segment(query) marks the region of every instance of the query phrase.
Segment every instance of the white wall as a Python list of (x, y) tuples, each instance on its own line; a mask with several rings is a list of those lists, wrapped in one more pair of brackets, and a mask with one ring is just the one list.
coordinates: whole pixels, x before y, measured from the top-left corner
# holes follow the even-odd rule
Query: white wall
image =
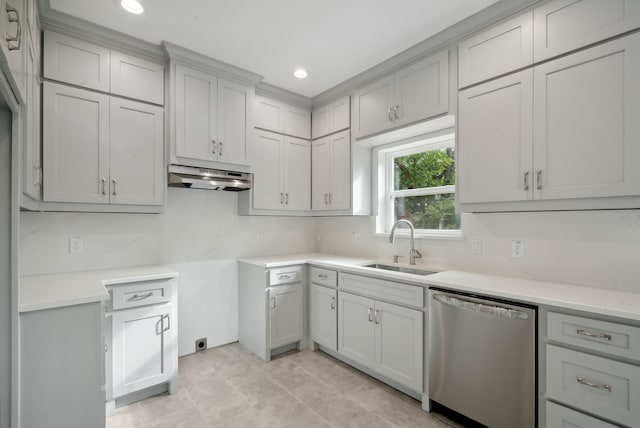
[[(171, 265), (180, 272), (179, 285), (179, 355), (195, 352), (195, 339), (207, 337), (209, 347), (237, 340), (238, 333), (237, 308), (237, 257), (312, 251), (316, 248), (313, 236), (314, 222), (313, 218), (267, 217), (243, 217), (237, 215), (237, 193), (169, 188), (165, 213), (159, 214), (48, 213), (26, 212), (21, 213), (21, 275), (160, 264)], [(84, 253), (68, 254), (68, 240), (70, 236), (82, 237), (84, 241)]]
[[(416, 240), (416, 247), (422, 252), (423, 258), (416, 263), (438, 268), (462, 270), (491, 274), (640, 292), (640, 210), (597, 211), (463, 214), (462, 221), (464, 240)], [(394, 254), (400, 254), (404, 263), (408, 262), (408, 239), (397, 239), (394, 245), (389, 244), (388, 237), (374, 237), (375, 221), (374, 217), (358, 218), (341, 217), (336, 219), (322, 218), (316, 219), (316, 230), (321, 237), (317, 250), (323, 252), (367, 257), (391, 261)], [(511, 257), (511, 240), (523, 240), (525, 244), (524, 257), (520, 259)], [(482, 255), (471, 255), (471, 243), (472, 239), (480, 239), (482, 243)]]

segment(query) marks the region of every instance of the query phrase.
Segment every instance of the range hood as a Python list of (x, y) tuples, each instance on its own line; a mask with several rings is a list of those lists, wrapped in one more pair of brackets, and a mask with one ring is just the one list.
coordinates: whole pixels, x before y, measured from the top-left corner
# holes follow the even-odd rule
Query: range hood
[(180, 187), (196, 189), (236, 191), (241, 191), (250, 189), (252, 184), (252, 174), (246, 173), (212, 169), (174, 165), (169, 165), (168, 170), (168, 187)]

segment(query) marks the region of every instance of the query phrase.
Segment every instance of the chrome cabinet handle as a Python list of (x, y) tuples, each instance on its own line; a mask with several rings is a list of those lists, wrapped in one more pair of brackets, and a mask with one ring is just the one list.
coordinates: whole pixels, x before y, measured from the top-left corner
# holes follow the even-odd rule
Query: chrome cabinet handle
[(368, 308), (368, 318), (369, 322), (372, 322), (374, 319), (373, 314), (373, 310), (372, 308)]
[(601, 384), (593, 383), (587, 380), (580, 376), (576, 377), (577, 382), (584, 385), (589, 387), (598, 389), (603, 390), (608, 392), (612, 392), (612, 386), (611, 386), (607, 384)]
[(329, 193), (329, 203), (331, 206), (332, 202), (332, 193)]
[(381, 312), (379, 310), (375, 310), (374, 313), (374, 320), (376, 324), (380, 324), (381, 318)]
[(523, 175), (524, 175), (524, 190), (529, 190), (529, 171), (525, 171)]
[(325, 205), (328, 205), (328, 193), (325, 193), (324, 195), (324, 199)]
[(113, 186), (112, 195), (116, 196), (116, 186), (117, 182), (116, 179), (112, 179)]
[(163, 320), (166, 316), (167, 322), (167, 327), (165, 328), (163, 328), (163, 332), (164, 332), (168, 331), (171, 327), (170, 319), (170, 315), (168, 314), (164, 316), (163, 315)]
[(389, 107), (388, 112), (388, 117), (389, 121), (393, 121), (392, 109), (393, 108)]
[[(6, 8), (8, 23), (17, 23), (16, 36), (11, 36), (7, 33), (3, 36), (8, 43), (8, 49), (11, 51), (16, 50), (20, 50), (22, 37), (21, 34), (22, 32), (19, 14), (17, 10), (13, 7), (6, 3)], [(12, 46), (12, 42), (16, 42), (18, 43)]]
[(541, 180), (542, 170), (537, 170), (536, 173), (536, 187), (539, 191), (542, 187), (542, 183)]
[(330, 305), (332, 310), (336, 308), (335, 299), (335, 297), (332, 297), (331, 300), (331, 305)]
[(218, 148), (219, 148), (218, 152), (220, 157), (224, 156), (223, 155), (223, 143), (220, 141), (218, 144)]
[(280, 195), (280, 204), (283, 204), (284, 202), (284, 193), (281, 192)]
[(289, 194), (287, 193), (285, 193), (285, 205), (288, 205), (289, 203)]
[(271, 297), (271, 309), (275, 309), (276, 305), (276, 299), (275, 297)]
[(32, 179), (34, 187), (40, 187), (42, 182), (41, 179), (41, 175), (42, 169), (40, 165), (38, 164), (33, 164), (33, 170)]
[(285, 274), (282, 274), (278, 275), (278, 278), (281, 279), (289, 279), (293, 278), (293, 274), (289, 273)]
[(328, 275), (326, 274), (318, 274), (318, 277), (323, 279), (327, 279), (328, 277)]
[(577, 334), (589, 337), (591, 338), (602, 339), (609, 341), (613, 340), (612, 339), (612, 336), (608, 334), (600, 333), (594, 333), (581, 329), (577, 329), (576, 332)]
[(394, 113), (395, 119), (399, 119), (400, 118), (399, 111), (399, 105), (396, 105), (394, 109)]
[(102, 194), (105, 195), (106, 195), (106, 178), (102, 178)]
[(149, 292), (143, 295), (135, 294), (128, 299), (128, 301), (136, 301), (143, 300), (153, 295), (153, 292)]
[(211, 152), (215, 155), (217, 150), (216, 146), (216, 142), (215, 140), (211, 140), (212, 146)]

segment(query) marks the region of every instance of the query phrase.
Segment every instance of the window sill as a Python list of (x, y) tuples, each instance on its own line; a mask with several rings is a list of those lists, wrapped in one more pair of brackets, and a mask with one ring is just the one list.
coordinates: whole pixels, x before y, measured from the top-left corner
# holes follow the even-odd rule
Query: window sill
[[(454, 231), (430, 232), (415, 232), (414, 238), (422, 240), (464, 240), (464, 237), (459, 229)], [(396, 231), (395, 237), (403, 239), (411, 237), (409, 233), (404, 231)], [(375, 235), (377, 237), (385, 237), (389, 239), (390, 233), (384, 232), (376, 232)]]

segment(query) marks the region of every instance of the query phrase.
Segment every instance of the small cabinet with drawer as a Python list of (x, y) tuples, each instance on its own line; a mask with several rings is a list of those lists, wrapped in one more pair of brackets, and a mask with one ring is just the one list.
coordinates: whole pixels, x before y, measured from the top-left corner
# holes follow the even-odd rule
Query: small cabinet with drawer
[(333, 351), (338, 351), (337, 341), (337, 272), (332, 270), (316, 267), (311, 267), (310, 272), (311, 285), (310, 288), (310, 332), (312, 344), (313, 343)]
[[(548, 312), (547, 317), (546, 375), (546, 391), (549, 402), (547, 408), (547, 420), (558, 421), (569, 420), (577, 426), (606, 426), (610, 422), (632, 427), (640, 427), (640, 327), (584, 317), (553, 312)], [(573, 411), (566, 411), (564, 405), (580, 411), (576, 416)], [(589, 418), (595, 418), (592, 423)]]

